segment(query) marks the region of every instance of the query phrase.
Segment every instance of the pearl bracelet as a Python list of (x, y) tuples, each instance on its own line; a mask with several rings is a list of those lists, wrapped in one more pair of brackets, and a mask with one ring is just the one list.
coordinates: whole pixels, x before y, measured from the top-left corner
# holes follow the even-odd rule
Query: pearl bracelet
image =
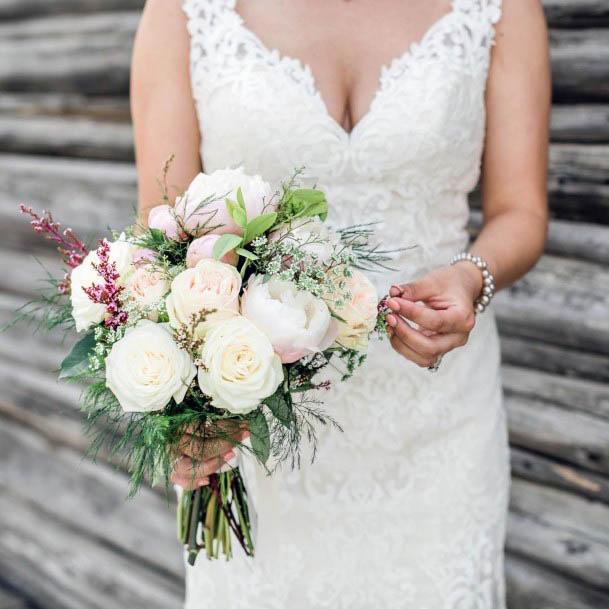
[(480, 296), (474, 301), (474, 308), (476, 313), (483, 313), (491, 301), (495, 294), (495, 283), (493, 274), (489, 271), (488, 266), (485, 260), (479, 256), (475, 256), (468, 252), (463, 252), (456, 255), (451, 259), (450, 264), (453, 265), (462, 261), (466, 261), (475, 265), (481, 272), (483, 280), (483, 287)]

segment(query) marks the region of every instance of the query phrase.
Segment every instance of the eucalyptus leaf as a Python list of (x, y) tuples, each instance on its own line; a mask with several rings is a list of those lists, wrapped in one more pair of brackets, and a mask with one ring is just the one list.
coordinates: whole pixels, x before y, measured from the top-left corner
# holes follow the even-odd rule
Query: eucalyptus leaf
[(265, 464), (269, 457), (270, 453), (270, 433), (266, 419), (262, 411), (259, 409), (249, 418), (249, 423), (250, 439), (253, 452), (263, 465)]
[(87, 372), (89, 363), (88, 355), (94, 351), (96, 343), (93, 331), (90, 332), (78, 340), (66, 358), (61, 362), (59, 378), (62, 379), (75, 377)]
[(217, 241), (214, 245), (213, 251), (213, 255), (216, 260), (220, 260), (224, 255), (240, 246), (242, 242), (242, 238), (240, 236), (232, 234), (223, 234)]
[(248, 243), (267, 232), (277, 221), (277, 213), (273, 212), (258, 216), (248, 223), (245, 229), (244, 243)]

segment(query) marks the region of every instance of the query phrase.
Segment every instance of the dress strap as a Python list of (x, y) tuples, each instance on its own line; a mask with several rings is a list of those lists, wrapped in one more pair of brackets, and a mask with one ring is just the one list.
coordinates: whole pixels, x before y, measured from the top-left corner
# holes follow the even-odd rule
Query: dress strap
[(502, 8), (502, 0), (453, 0), (453, 5), (454, 9), (466, 14), (471, 17), (479, 17), (483, 22), (494, 26), (501, 18)]
[(189, 20), (196, 20), (212, 28), (220, 18), (228, 12), (233, 11), (236, 4), (236, 0), (181, 0), (183, 9)]

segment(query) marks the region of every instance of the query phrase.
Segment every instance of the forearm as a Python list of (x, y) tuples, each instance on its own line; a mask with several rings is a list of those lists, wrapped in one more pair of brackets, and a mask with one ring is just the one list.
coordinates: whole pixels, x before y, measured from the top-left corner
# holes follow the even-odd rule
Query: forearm
[(501, 289), (510, 285), (516, 281), (533, 267), (543, 252), (546, 240), (547, 226), (547, 214), (538, 205), (536, 210), (512, 209), (500, 212), (487, 219), (481, 231), (470, 249), (473, 254), (481, 256), (487, 263), (495, 278), (496, 289)]

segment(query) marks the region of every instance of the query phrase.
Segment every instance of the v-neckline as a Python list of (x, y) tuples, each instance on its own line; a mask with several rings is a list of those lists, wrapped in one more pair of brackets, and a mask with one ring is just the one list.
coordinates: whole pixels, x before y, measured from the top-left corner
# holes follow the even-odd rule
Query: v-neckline
[(419, 49), (428, 43), (436, 32), (448, 21), (452, 19), (457, 9), (457, 0), (451, 0), (447, 2), (450, 8), (446, 13), (433, 21), (420, 38), (410, 43), (404, 51), (389, 61), (380, 65), (376, 89), (371, 98), (368, 109), (353, 126), (349, 131), (331, 114), (327, 104), (317, 84), (317, 80), (310, 65), (299, 58), (284, 53), (277, 48), (268, 46), (256, 32), (249, 27), (237, 9), (237, 0), (230, 0), (228, 6), (237, 20), (239, 27), (250, 36), (261, 52), (270, 57), (277, 57), (279, 62), (288, 62), (296, 67), (300, 73), (308, 78), (314, 95), (319, 102), (322, 111), (327, 120), (331, 123), (344, 139), (351, 141), (364, 124), (370, 119), (377, 101), (384, 90), (385, 77), (398, 65), (410, 61), (414, 56), (414, 51)]

